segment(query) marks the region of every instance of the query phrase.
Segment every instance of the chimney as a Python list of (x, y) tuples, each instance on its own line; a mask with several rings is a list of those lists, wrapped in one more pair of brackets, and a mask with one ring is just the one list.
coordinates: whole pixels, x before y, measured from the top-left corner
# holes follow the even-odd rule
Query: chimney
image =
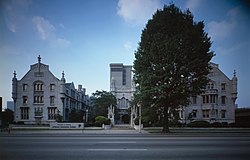
[(78, 85), (78, 91), (82, 91), (82, 85)]

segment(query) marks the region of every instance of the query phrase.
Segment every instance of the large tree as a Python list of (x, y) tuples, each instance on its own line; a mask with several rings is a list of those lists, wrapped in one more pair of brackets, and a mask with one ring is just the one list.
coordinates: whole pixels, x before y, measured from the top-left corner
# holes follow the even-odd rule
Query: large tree
[(193, 95), (197, 95), (202, 93), (202, 90), (208, 82), (207, 75), (210, 70), (209, 62), (214, 55), (210, 49), (211, 43), (210, 39), (204, 29), (204, 22), (194, 22), (193, 16), (189, 10), (182, 11), (173, 4), (168, 6), (165, 6), (162, 10), (158, 10), (148, 22), (145, 28), (142, 32), (141, 41), (137, 50), (135, 53), (134, 68), (134, 77), (135, 81), (138, 85), (138, 96), (141, 103), (150, 102), (150, 106), (163, 117), (163, 132), (169, 132), (169, 116), (170, 111), (178, 107), (187, 105), (189, 102), (189, 97)]

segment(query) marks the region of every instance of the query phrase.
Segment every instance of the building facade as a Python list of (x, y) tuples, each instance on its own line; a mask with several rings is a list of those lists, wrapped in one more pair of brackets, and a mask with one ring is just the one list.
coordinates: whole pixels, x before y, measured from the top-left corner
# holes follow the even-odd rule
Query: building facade
[(203, 120), (207, 121), (211, 123), (217, 122), (233, 123), (235, 122), (235, 110), (237, 107), (236, 103), (237, 95), (237, 79), (235, 70), (232, 80), (230, 79), (219, 69), (219, 64), (210, 63), (212, 69), (208, 76), (210, 80), (203, 94), (198, 96), (194, 96), (190, 98), (190, 106), (180, 108), (180, 123), (187, 124), (193, 121), (198, 121)]
[(80, 84), (77, 90), (73, 83), (66, 83), (63, 71), (61, 79), (59, 79), (52, 74), (49, 69), (48, 65), (41, 63), (41, 58), (39, 55), (38, 59), (38, 63), (34, 64), (30, 66), (30, 69), (19, 81), (16, 76), (16, 72), (14, 72), (14, 76), (12, 80), (12, 96), (14, 103), (14, 122), (22, 122), (25, 124), (48, 124), (52, 122), (59, 121), (68, 121), (71, 110), (84, 110), (85, 108), (84, 102), (85, 94), (85, 88), (84, 90)]
[(135, 91), (135, 87), (134, 83), (132, 79), (132, 66), (130, 65), (124, 65), (121, 63), (111, 63), (110, 66), (110, 92), (116, 97), (117, 101), (117, 107), (119, 111), (118, 111), (120, 118), (119, 122), (122, 123), (128, 123), (130, 115), (128, 115), (128, 110), (131, 106), (131, 102), (133, 98), (133, 95)]

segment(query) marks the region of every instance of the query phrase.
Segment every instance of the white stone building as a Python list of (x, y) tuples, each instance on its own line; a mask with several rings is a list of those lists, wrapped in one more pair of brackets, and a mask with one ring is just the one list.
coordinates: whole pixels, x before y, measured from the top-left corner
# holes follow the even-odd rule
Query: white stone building
[(237, 81), (236, 72), (234, 72), (233, 78), (229, 79), (219, 68), (219, 64), (210, 63), (212, 69), (208, 77), (210, 80), (203, 94), (189, 98), (191, 102), (189, 106), (180, 108), (180, 123), (187, 124), (193, 121), (198, 121), (203, 120), (207, 121), (211, 123), (217, 122), (221, 122), (234, 123), (235, 121), (235, 110), (237, 106), (235, 102), (237, 98)]
[(69, 114), (72, 109), (80, 110), (84, 109), (85, 88), (84, 90), (80, 84), (76, 90), (73, 83), (66, 83), (63, 71), (61, 79), (56, 78), (50, 71), (48, 65), (41, 63), (41, 59), (39, 55), (38, 59), (38, 63), (34, 64), (30, 66), (30, 69), (19, 81), (16, 76), (16, 72), (14, 72), (14, 76), (12, 80), (12, 96), (14, 103), (14, 122), (22, 122), (26, 124), (48, 124), (51, 122), (55, 122), (60, 116), (62, 121), (69, 121)]
[[(111, 63), (110, 66), (110, 90), (113, 95), (117, 98), (117, 107), (119, 110), (119, 114), (120, 118), (119, 122), (123, 124), (125, 119), (129, 120), (130, 119), (130, 115), (128, 115), (128, 109), (130, 106), (131, 108), (130, 103), (133, 98), (133, 95), (135, 91), (135, 88), (134, 83), (132, 79), (132, 66), (130, 65), (124, 65), (121, 63)], [(129, 122), (124, 122), (127, 123)]]

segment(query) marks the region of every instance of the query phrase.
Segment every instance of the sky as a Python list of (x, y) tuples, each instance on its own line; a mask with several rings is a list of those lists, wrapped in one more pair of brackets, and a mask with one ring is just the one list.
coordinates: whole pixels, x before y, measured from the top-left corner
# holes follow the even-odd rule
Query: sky
[(238, 77), (238, 98), (236, 102), (239, 107), (250, 107), (250, 28), (250, 4), (245, 1), (235, 0), (162, 0), (52, 0), (0, 0), (0, 96), (3, 97), (3, 107), (6, 108), (6, 102), (12, 100), (11, 95), (13, 72), (16, 71), (19, 80), (29, 71), (31, 65), (37, 63), (37, 58), (39, 54), (42, 59), (42, 63), (49, 65), (51, 72), (60, 80), (62, 71), (64, 71), (67, 82), (74, 82), (75, 86), (82, 84), (90, 95), (97, 90), (104, 90), (109, 91), (109, 63), (122, 63), (128, 65), (132, 65), (135, 58), (134, 55), (140, 41), (141, 33), (147, 22), (158, 9), (162, 9), (166, 5), (173, 3), (182, 10), (190, 9), (194, 16), (194, 21), (203, 21), (205, 25), (205, 29), (213, 43), (211, 49), (216, 55), (211, 61), (217, 63), (226, 76), (231, 79), (235, 69)]

